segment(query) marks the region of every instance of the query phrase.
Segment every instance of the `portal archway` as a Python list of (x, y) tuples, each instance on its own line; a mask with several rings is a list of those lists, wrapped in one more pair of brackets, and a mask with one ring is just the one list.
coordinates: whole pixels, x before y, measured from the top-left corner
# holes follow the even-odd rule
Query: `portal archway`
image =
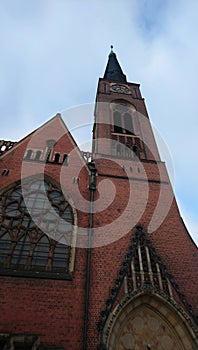
[(161, 350), (196, 350), (198, 345), (195, 326), (182, 308), (178, 306), (175, 302), (167, 299), (162, 295), (152, 292), (145, 292), (145, 291), (135, 296), (127, 295), (119, 304), (110, 315), (105, 326), (103, 336), (103, 342), (106, 346), (108, 350), (142, 350), (146, 349)]

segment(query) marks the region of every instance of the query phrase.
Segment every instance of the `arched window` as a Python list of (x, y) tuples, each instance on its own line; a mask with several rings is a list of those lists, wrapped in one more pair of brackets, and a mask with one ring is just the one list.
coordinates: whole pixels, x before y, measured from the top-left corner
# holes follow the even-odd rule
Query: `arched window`
[(26, 157), (26, 159), (31, 159), (31, 158), (33, 151), (29, 149), (27, 152)]
[(59, 188), (55, 187), (49, 182), (38, 179), (31, 179), (20, 184), (9, 190), (0, 197), (0, 212), (1, 216), (0, 231), (0, 269), (7, 269), (33, 271), (39, 271), (68, 273), (69, 269), (70, 255), (74, 220), (73, 211), (70, 205)]
[(35, 158), (35, 160), (40, 160), (41, 155), (41, 151), (39, 149), (36, 153)]
[(115, 103), (112, 103), (113, 117), (114, 128), (113, 129), (115, 133), (120, 133), (132, 135), (134, 134), (133, 121), (132, 123), (133, 113), (135, 111), (135, 107), (132, 105), (123, 102), (118, 100), (117, 103), (115, 100)]
[(122, 133), (122, 125), (121, 116), (120, 112), (116, 111), (115, 111), (113, 115), (114, 119), (114, 132), (121, 133)]
[(63, 155), (63, 159), (62, 163), (65, 165), (69, 164), (68, 163), (68, 155), (66, 154)]
[(55, 153), (54, 162), (55, 163), (59, 163), (60, 155), (60, 153)]

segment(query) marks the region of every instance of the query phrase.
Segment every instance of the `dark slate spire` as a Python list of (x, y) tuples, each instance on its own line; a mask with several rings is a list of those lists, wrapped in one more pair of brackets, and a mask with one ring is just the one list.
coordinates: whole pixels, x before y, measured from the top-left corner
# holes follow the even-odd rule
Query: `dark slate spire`
[(123, 72), (117, 59), (116, 55), (113, 51), (113, 47), (111, 44), (111, 52), (110, 52), (108, 61), (104, 75), (104, 77), (102, 78), (109, 80), (117, 82), (127, 82), (126, 77), (126, 76)]

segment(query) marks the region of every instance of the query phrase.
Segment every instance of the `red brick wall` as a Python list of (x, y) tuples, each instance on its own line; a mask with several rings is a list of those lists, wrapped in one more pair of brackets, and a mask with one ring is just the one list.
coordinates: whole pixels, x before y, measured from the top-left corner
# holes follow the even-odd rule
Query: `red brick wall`
[(62, 280), (57, 280), (34, 278), (12, 277), (0, 276), (0, 293), (1, 297), (0, 302), (1, 313), (0, 322), (0, 331), (7, 333), (22, 333), (37, 334), (41, 335), (41, 341), (46, 344), (49, 344), (77, 350), (81, 348), (82, 344), (83, 314), (84, 316), (84, 282), (85, 278), (86, 262), (85, 250), (77, 250), (76, 255), (76, 268), (72, 281)]
[[(148, 236), (169, 271), (193, 308), (194, 312), (198, 312), (197, 300), (198, 280), (198, 262), (197, 249), (188, 234), (181, 219), (169, 182), (163, 163), (144, 162), (139, 172), (137, 162), (99, 159), (97, 154), (96, 165), (98, 172), (94, 207), (96, 211), (94, 215), (94, 226), (92, 244), (100, 246), (91, 249), (91, 277), (89, 311), (88, 350), (96, 349), (99, 339), (97, 327), (101, 312), (105, 307), (105, 303), (110, 294), (110, 289), (114, 287), (116, 278), (129, 247), (135, 224), (140, 222), (148, 232)], [(75, 265), (71, 280), (59, 280), (5, 276), (0, 276), (0, 306), (1, 310), (0, 325), (0, 332), (25, 333), (36, 333), (41, 334), (41, 342), (51, 344), (73, 350), (80, 350), (82, 346), (85, 293), (86, 259), (87, 249), (76, 248)], [(69, 165), (65, 167), (53, 164), (46, 164), (43, 169), (43, 163), (26, 162), (25, 175), (44, 172), (67, 190), (77, 208), (78, 224), (80, 228), (88, 228), (89, 220), (89, 199), (90, 195), (88, 170), (76, 149), (69, 159)], [(0, 159), (0, 175), (4, 168), (9, 169), (9, 175), (0, 177), (0, 190), (5, 188), (21, 178), (21, 166), (25, 151), (32, 135)], [(66, 136), (61, 136), (61, 124), (56, 122), (46, 126), (36, 139), (38, 148), (46, 147), (42, 140), (52, 139), (54, 134), (59, 138), (55, 147), (56, 152), (71, 153), (76, 146), (72, 139)], [(151, 227), (149, 226), (159, 200), (164, 217), (159, 219), (159, 212)], [(107, 237), (115, 242), (103, 246)], [(79, 177), (78, 185), (73, 182), (73, 177)], [(87, 238), (79, 236), (78, 243)], [(141, 109), (141, 113), (145, 112), (145, 108), (141, 103)], [(111, 192), (115, 195), (110, 202)], [(129, 199), (132, 205), (127, 207)], [(160, 194), (164, 195), (160, 201)]]
[[(17, 333), (40, 334), (42, 343), (51, 345), (62, 346), (66, 349), (78, 350), (82, 348), (84, 313), (85, 289), (86, 263), (86, 249), (76, 248), (74, 271), (71, 274), (72, 280), (61, 280), (42, 278), (4, 276), (0, 276), (0, 332), (11, 333), (17, 334)], [(60, 136), (62, 132), (62, 125), (56, 117), (52, 124), (45, 126), (39, 130), (36, 139), (32, 134), (2, 157), (0, 161), (0, 189), (3, 190), (11, 186), (17, 181), (24, 177), (36, 174), (45, 173), (53, 181), (58, 184), (60, 183), (71, 197), (74, 204), (77, 208), (77, 214), (79, 227), (88, 228), (89, 191), (88, 186), (89, 182), (88, 171), (83, 160), (78, 153), (79, 152), (70, 136), (66, 135)], [(70, 154), (68, 162), (68, 166), (55, 165), (23, 160), (25, 152), (27, 147), (31, 149), (33, 143), (36, 147), (41, 149), (46, 147), (45, 139), (52, 139), (54, 134), (58, 140), (54, 149), (58, 152), (64, 152)], [(84, 200), (84, 211), (78, 208), (79, 192)], [(9, 173), (6, 177), (1, 175), (3, 169), (9, 169)], [(73, 177), (79, 177), (79, 183), (73, 183)], [(21, 175), (22, 169), (22, 163), (25, 167), (24, 174)], [(87, 240), (86, 234), (83, 240)]]
[[(186, 296), (187, 300), (193, 307), (194, 314), (198, 313), (197, 295), (198, 285), (198, 260), (197, 249), (187, 232), (180, 217), (174, 197), (172, 203), (166, 217), (158, 229), (153, 232), (147, 233), (148, 238), (150, 239), (158, 254), (167, 268), (168, 272), (174, 276), (174, 280), (179, 286), (180, 291)], [(122, 238), (110, 244), (103, 247), (99, 247), (92, 250), (92, 263), (90, 313), (89, 344), (90, 349), (95, 349), (98, 342), (97, 324), (100, 318), (100, 312), (106, 308), (105, 302), (110, 296), (110, 289), (115, 287), (115, 282), (130, 245), (134, 230), (132, 230), (128, 233), (126, 232)], [(128, 179), (110, 178), (116, 188), (118, 198), (105, 211), (94, 216), (94, 226), (98, 226), (113, 222), (111, 218), (115, 218), (117, 209), (125, 210), (126, 202), (128, 195)], [(148, 201), (144, 212), (139, 221), (143, 226), (147, 230), (159, 197), (160, 184), (154, 182), (149, 184), (150, 191)], [(139, 199), (144, 198), (144, 186), (134, 181), (134, 187), (138, 186)], [(114, 234), (107, 229), (106, 234)], [(180, 299), (177, 301), (184, 307)], [(106, 167), (103, 160), (103, 168)], [(100, 172), (100, 165), (98, 169)]]

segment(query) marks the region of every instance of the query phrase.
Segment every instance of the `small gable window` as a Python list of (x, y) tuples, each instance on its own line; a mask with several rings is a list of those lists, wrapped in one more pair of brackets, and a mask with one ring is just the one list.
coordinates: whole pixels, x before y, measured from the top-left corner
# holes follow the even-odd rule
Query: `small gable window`
[(68, 164), (68, 156), (69, 155), (65, 154), (63, 156), (63, 164), (66, 165)]
[(36, 153), (35, 158), (35, 160), (40, 160), (41, 155), (41, 151), (39, 149)]
[(26, 158), (27, 159), (31, 159), (31, 158), (33, 151), (29, 149), (28, 151), (27, 149)]
[(56, 153), (54, 159), (54, 163), (59, 163), (60, 155), (60, 153)]

